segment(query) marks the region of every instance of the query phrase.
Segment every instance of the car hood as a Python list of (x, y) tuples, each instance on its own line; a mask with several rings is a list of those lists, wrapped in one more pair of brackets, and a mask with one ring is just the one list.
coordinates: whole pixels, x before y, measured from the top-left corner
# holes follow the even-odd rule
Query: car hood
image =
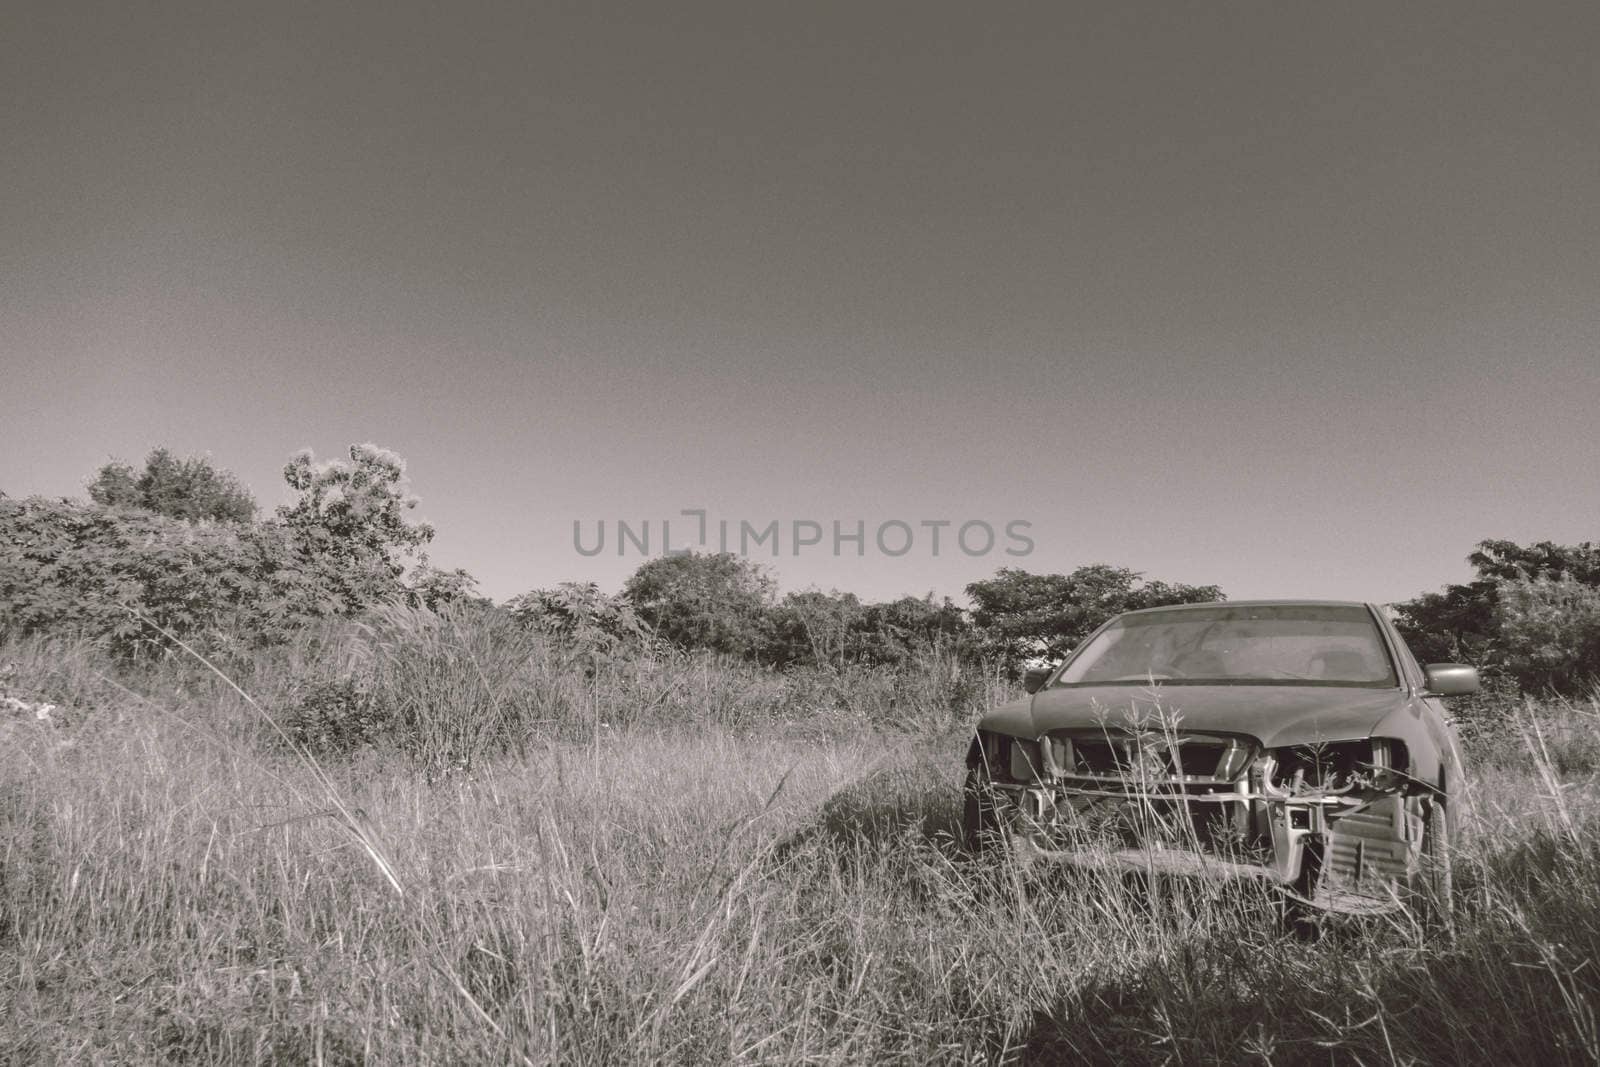
[(1133, 720), (1147, 722), (1165, 713), (1176, 718), (1178, 729), (1247, 734), (1269, 747), (1369, 737), (1381, 721), (1407, 704), (1406, 692), (1397, 688), (1380, 690), (1325, 686), (1217, 686), (1163, 686), (1156, 694), (1145, 688), (1114, 686), (1074, 688), (1056, 687), (995, 708), (979, 723), (982, 728), (1023, 737), (1035, 737), (1055, 729), (1116, 726)]

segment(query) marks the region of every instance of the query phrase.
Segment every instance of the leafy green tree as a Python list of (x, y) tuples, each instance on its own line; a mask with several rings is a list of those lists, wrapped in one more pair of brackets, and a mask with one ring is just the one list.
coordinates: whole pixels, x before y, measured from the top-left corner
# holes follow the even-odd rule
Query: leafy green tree
[(166, 448), (156, 448), (149, 455), (141, 472), (126, 464), (114, 461), (101, 468), (88, 488), (90, 498), (101, 505), (140, 508), (173, 518), (189, 521), (207, 520), (233, 522), (250, 522), (256, 517), (257, 505), (250, 493), (231, 472), (214, 466), (207, 456), (194, 456), (180, 459)]
[(1505, 540), (1490, 539), (1480, 542), (1468, 559), (1481, 579), (1502, 580), (1547, 578), (1558, 580), (1568, 578), (1585, 585), (1600, 586), (1600, 547), (1587, 541), (1573, 546), (1559, 545), (1546, 541), (1524, 546)]
[(1422, 662), (1464, 662), (1490, 667), (1500, 661), (1500, 643), (1498, 612), (1498, 580), (1484, 578), (1462, 585), (1451, 585), (1439, 592), (1425, 593), (1409, 601), (1393, 605), (1395, 623), (1414, 655)]
[(623, 594), (645, 622), (662, 638), (684, 649), (703, 649), (745, 656), (754, 654), (762, 647), (765, 616), (775, 596), (775, 583), (757, 564), (729, 553), (709, 554), (689, 553), (646, 560), (625, 583)]
[(1216, 585), (1198, 586), (1144, 580), (1138, 572), (1104, 564), (1077, 567), (1070, 575), (1032, 573), (1016, 568), (1001, 568), (993, 578), (970, 583), (965, 590), (975, 604), (971, 618), (988, 652), (1014, 668), (1021, 658), (1041, 646), (1046, 657), (1056, 660), (1069, 652), (1106, 619), (1121, 612), (1165, 605), (1216, 601), (1224, 598)]

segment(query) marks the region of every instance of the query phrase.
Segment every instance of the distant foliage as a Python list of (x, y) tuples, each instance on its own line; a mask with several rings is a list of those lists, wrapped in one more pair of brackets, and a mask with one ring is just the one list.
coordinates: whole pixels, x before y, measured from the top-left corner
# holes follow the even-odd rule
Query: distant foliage
[(705, 650), (752, 657), (760, 649), (766, 612), (775, 598), (775, 582), (756, 563), (728, 553), (712, 554), (689, 554), (648, 559), (626, 582), (622, 594), (659, 637), (685, 650)]
[(308, 619), (331, 613), (338, 606), (319, 585), (315, 572), (303, 568), (286, 530), (269, 525), (191, 523), (155, 514), (63, 500), (0, 500), (0, 633), (7, 637), (74, 631), (108, 639), (123, 654), (161, 645), (163, 639), (140, 616), (178, 635), (214, 641), (243, 634), (253, 644), (278, 639)]
[(1468, 559), (1482, 579), (1507, 580), (1533, 578), (1570, 579), (1583, 585), (1600, 586), (1600, 547), (1587, 541), (1573, 546), (1558, 545), (1547, 541), (1524, 546), (1511, 541), (1490, 539), (1480, 542)]
[(1138, 572), (1104, 564), (1081, 566), (1070, 574), (1035, 574), (1016, 568), (1002, 568), (995, 577), (969, 584), (965, 589), (975, 604), (971, 618), (985, 647), (998, 659), (1013, 666), (1031, 655), (1060, 660), (1105, 620), (1121, 612), (1165, 605), (1218, 601), (1224, 598), (1219, 586), (1196, 586), (1145, 580)]
[(871, 604), (848, 592), (804, 590), (775, 599), (772, 581), (756, 564), (730, 555), (684, 556), (648, 560), (625, 584), (624, 597), (660, 636), (681, 648), (729, 653), (780, 667), (899, 666), (938, 649), (974, 666), (996, 661), (1012, 674), (1026, 656), (1045, 654), (1058, 659), (1105, 619), (1119, 612), (1160, 605), (1218, 600), (1223, 596), (1217, 587), (1148, 582), (1131, 570), (1101, 565), (1080, 568), (1069, 575), (1040, 575), (1004, 568), (994, 578), (970, 584), (967, 589), (977, 606), (970, 615), (948, 599), (907, 597)]
[[(413, 506), (400, 457), (371, 445), (352, 446), (350, 462), (315, 464), (308, 452), (294, 457), (285, 474), (301, 497), (268, 522), (247, 521), (255, 506), (227, 475), (202, 460), (175, 460), (163, 449), (153, 453), (143, 475), (116, 464), (101, 469), (91, 490), (95, 503), (33, 498), (21, 501), (0, 497), (0, 638), (73, 632), (108, 641), (120, 655), (135, 655), (168, 647), (157, 626), (213, 652), (279, 643), (312, 620), (355, 613), (395, 600), (434, 610), (447, 605), (486, 606), (466, 571), (434, 568), (420, 550), (432, 535), (431, 527), (406, 522), (403, 513)], [(409, 582), (402, 578), (407, 563), (414, 563)]]
[(254, 519), (258, 507), (252, 496), (231, 472), (214, 466), (208, 458), (199, 455), (180, 459), (165, 448), (157, 448), (149, 454), (142, 472), (120, 462), (109, 463), (100, 469), (88, 489), (91, 500), (107, 506), (138, 508), (180, 520), (248, 523)]
[(595, 583), (568, 582), (549, 590), (534, 590), (514, 598), (505, 604), (510, 617), (523, 627), (551, 638), (558, 646), (590, 656), (606, 657), (647, 650), (653, 643), (653, 635), (626, 598), (603, 593)]
[(902, 665), (914, 659), (925, 649), (938, 648), (960, 655), (975, 651), (970, 641), (970, 626), (963, 611), (947, 598), (935, 599), (931, 593), (922, 598), (908, 596), (892, 601), (867, 604), (858, 633), (858, 662), (876, 665)]
[(457, 568), (447, 570), (435, 567), (424, 558), (408, 576), (406, 599), (411, 606), (437, 610), (447, 605), (467, 605), (479, 607), (487, 607), (493, 602), (477, 593), (477, 581), (465, 569)]
[(1480, 579), (1464, 585), (1452, 585), (1439, 592), (1425, 593), (1409, 601), (1392, 605), (1397, 627), (1418, 660), (1422, 662), (1459, 662), (1487, 666), (1501, 662), (1498, 616), (1498, 580)]
[(948, 599), (906, 597), (886, 603), (863, 603), (854, 594), (810, 590), (789, 594), (768, 610), (761, 659), (779, 666), (821, 666), (842, 669), (848, 664), (895, 665), (908, 661), (921, 650), (937, 645), (959, 652), (968, 651), (970, 628), (962, 611)]
[(1600, 590), (1600, 546), (1587, 542), (1570, 547), (1544, 541), (1526, 546), (1503, 540), (1485, 540), (1468, 558), (1476, 573), (1475, 580), (1394, 605), (1398, 625), (1414, 653), (1424, 662), (1460, 661), (1509, 675), (1529, 691), (1552, 689), (1567, 693), (1581, 692), (1598, 673), (1593, 647), (1594, 604)]
[(865, 607), (856, 595), (837, 591), (807, 590), (788, 594), (768, 612), (763, 648), (764, 657), (779, 666), (825, 666), (840, 669), (854, 660), (856, 652), (855, 636), (865, 615)]
[(335, 596), (345, 612), (406, 594), (402, 578), (409, 564), (423, 562), (422, 549), (435, 535), (429, 524), (407, 522), (406, 513), (417, 506), (417, 498), (411, 494), (404, 460), (393, 452), (369, 443), (350, 446), (350, 459), (317, 462), (309, 448), (294, 455), (284, 470), (285, 481), (300, 495), (293, 504), (278, 508), (277, 521), (292, 533), (303, 560), (317, 571), (319, 582)]
[(1508, 671), (1529, 689), (1586, 692), (1600, 679), (1600, 586), (1587, 584), (1569, 576), (1558, 578), (1518, 578), (1501, 582), (1498, 599), (1503, 654)]

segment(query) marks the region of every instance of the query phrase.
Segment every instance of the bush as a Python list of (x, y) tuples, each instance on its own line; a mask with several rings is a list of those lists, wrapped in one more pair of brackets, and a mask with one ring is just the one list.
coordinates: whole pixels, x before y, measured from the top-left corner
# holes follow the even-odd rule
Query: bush
[(1501, 636), (1506, 667), (1529, 689), (1570, 693), (1586, 691), (1600, 678), (1600, 588), (1565, 577), (1506, 580), (1500, 584), (1498, 597)]
[(511, 618), (527, 629), (541, 633), (579, 658), (587, 660), (591, 671), (612, 657), (641, 653), (654, 647), (654, 637), (624, 597), (607, 595), (593, 582), (582, 583), (568, 582), (549, 590), (534, 590), (514, 598), (505, 605)]
[(153, 453), (142, 476), (117, 463), (102, 469), (91, 489), (96, 504), (37, 497), (19, 501), (0, 497), (0, 641), (38, 634), (78, 634), (105, 642), (124, 659), (170, 650), (162, 629), (208, 653), (241, 652), (284, 641), (312, 620), (355, 613), (395, 598), (428, 608), (454, 602), (483, 606), (466, 571), (434, 568), (420, 555), (409, 586), (401, 578), (406, 564), (433, 533), (425, 524), (407, 524), (402, 514), (416, 503), (406, 490), (403, 460), (373, 445), (352, 446), (350, 462), (313, 463), (309, 452), (296, 455), (285, 475), (302, 496), (270, 522), (248, 522), (255, 505), (235, 482), (200, 459), (178, 461), (163, 449)]
[(890, 602), (862, 603), (854, 594), (809, 590), (789, 594), (767, 611), (760, 659), (781, 667), (798, 665), (843, 668), (847, 665), (897, 665), (907, 663), (932, 646), (971, 656), (970, 627), (963, 612), (948, 599), (905, 597)]
[(353, 678), (314, 681), (308, 685), (295, 703), (284, 713), (280, 724), (293, 742), (318, 755), (349, 756), (362, 748), (375, 745), (391, 734), (393, 716), (389, 708), (375, 698), (362, 683)]
[(541, 725), (549, 725), (563, 716), (549, 713), (560, 700), (564, 680), (555, 669), (546, 641), (515, 623), (505, 612), (461, 604), (446, 604), (436, 612), (395, 603), (374, 607), (347, 630), (341, 658), (349, 675), (363, 679), (368, 690), (386, 711), (385, 724), (396, 746), (429, 772), (471, 767), (491, 755), (522, 751)]
[(166, 648), (156, 626), (208, 648), (235, 642), (241, 634), (249, 644), (272, 643), (306, 621), (338, 610), (315, 566), (302, 558), (284, 529), (270, 525), (192, 523), (142, 511), (39, 498), (0, 501), (0, 639), (73, 632), (106, 641), (118, 655), (134, 656)]
[(231, 472), (215, 467), (207, 457), (199, 456), (180, 460), (164, 447), (150, 452), (143, 472), (138, 472), (128, 465), (114, 461), (101, 468), (88, 490), (92, 501), (107, 506), (139, 508), (184, 521), (219, 521), (247, 523), (254, 519), (257, 506), (252, 496)]
[(657, 635), (681, 648), (744, 655), (753, 655), (760, 648), (765, 614), (774, 597), (775, 582), (757, 564), (728, 553), (708, 554), (689, 553), (652, 559), (641, 565), (624, 585), (624, 596)]
[(1600, 548), (1587, 542), (1572, 546), (1541, 542), (1525, 546), (1502, 540), (1484, 540), (1468, 558), (1478, 576), (1471, 583), (1455, 585), (1394, 605), (1397, 626), (1416, 656), (1424, 662), (1457, 661), (1511, 673), (1525, 689), (1583, 692), (1600, 671)]
[(417, 597), (459, 599), (469, 592), (465, 573), (441, 572), (443, 578), (431, 575), (422, 548), (434, 537), (431, 525), (406, 521), (406, 512), (416, 507), (418, 499), (410, 493), (405, 461), (391, 451), (369, 443), (350, 446), (350, 459), (316, 462), (309, 448), (296, 453), (284, 469), (285, 481), (300, 494), (294, 504), (278, 508), (277, 523), (288, 531), (300, 558), (314, 571), (318, 587), (336, 602), (340, 613), (356, 613), (375, 603), (411, 596), (401, 579), (409, 563), (417, 562), (421, 579)]

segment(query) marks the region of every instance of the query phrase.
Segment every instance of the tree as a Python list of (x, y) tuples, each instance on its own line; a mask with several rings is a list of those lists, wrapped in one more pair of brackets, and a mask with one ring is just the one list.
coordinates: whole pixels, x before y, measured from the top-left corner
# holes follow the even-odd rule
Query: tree
[(309, 620), (339, 611), (341, 606), (303, 563), (287, 531), (276, 523), (195, 524), (146, 510), (37, 498), (0, 501), (0, 640), (36, 633), (72, 632), (107, 641), (117, 653), (136, 655), (163, 651), (169, 645), (148, 622), (208, 649), (279, 642)]
[(962, 646), (970, 633), (970, 626), (961, 609), (948, 599), (935, 600), (931, 593), (923, 598), (908, 596), (892, 601), (868, 604), (862, 614), (856, 628), (852, 651), (857, 661), (875, 664), (898, 664), (910, 659), (917, 650), (937, 645)]
[(859, 628), (864, 609), (859, 599), (853, 594), (813, 589), (789, 593), (767, 612), (762, 658), (780, 667), (797, 665), (841, 667), (853, 657), (852, 636)]
[(621, 652), (640, 651), (651, 647), (651, 635), (629, 601), (622, 596), (603, 593), (595, 582), (566, 582), (550, 590), (533, 590), (511, 599), (506, 605), (510, 617), (524, 627), (542, 632), (574, 650), (598, 658)]
[(1584, 585), (1600, 586), (1600, 547), (1587, 541), (1571, 547), (1546, 541), (1524, 546), (1505, 540), (1488, 539), (1480, 542), (1468, 559), (1481, 579), (1502, 580), (1547, 578), (1559, 580), (1567, 577)]
[(853, 594), (812, 589), (788, 594), (768, 611), (762, 658), (779, 666), (801, 665), (843, 667), (847, 664), (897, 664), (909, 659), (917, 650), (940, 644), (960, 646), (971, 632), (963, 611), (948, 599), (908, 597), (888, 602), (864, 603)]
[(1600, 675), (1600, 586), (1584, 583), (1568, 575), (1557, 578), (1517, 578), (1504, 580), (1499, 587), (1498, 610), (1505, 666), (1525, 688), (1580, 693), (1593, 688)]
[[(433, 535), (430, 527), (406, 522), (403, 513), (416, 503), (406, 490), (403, 460), (373, 445), (353, 446), (350, 461), (316, 464), (308, 452), (293, 457), (285, 473), (301, 498), (268, 522), (194, 522), (223, 513), (232, 481), (203, 460), (180, 461), (157, 449), (142, 474), (117, 463), (101, 469), (92, 491), (96, 502), (0, 499), (0, 640), (35, 633), (73, 632), (108, 641), (118, 652), (139, 655), (168, 647), (154, 625), (213, 650), (281, 642), (314, 618), (355, 613), (383, 600), (400, 599), (432, 609), (455, 603), (483, 603), (466, 571), (434, 568), (419, 549)], [(417, 557), (409, 583), (401, 581), (405, 562)]]
[(1051, 574), (1039, 575), (1015, 568), (1001, 568), (993, 578), (972, 583), (965, 588), (975, 605), (971, 617), (989, 651), (1013, 667), (1023, 656), (1038, 652), (1041, 641), (1046, 657), (1059, 660), (1108, 618), (1121, 612), (1165, 605), (1216, 601), (1224, 598), (1218, 586), (1195, 586), (1157, 581), (1146, 582), (1138, 572), (1104, 564), (1092, 564), (1077, 568), (1069, 575)]
[(488, 607), (491, 601), (477, 593), (477, 580), (462, 568), (444, 569), (436, 567), (424, 558), (414, 568), (407, 580), (407, 600), (413, 606), (435, 611), (452, 604)]
[(689, 553), (652, 559), (643, 563), (625, 583), (623, 594), (642, 618), (662, 638), (685, 649), (701, 649), (749, 656), (760, 649), (765, 615), (775, 596), (775, 583), (756, 563), (728, 553), (710, 554)]
[(87, 489), (92, 500), (106, 506), (140, 508), (185, 521), (207, 520), (233, 522), (251, 522), (256, 515), (257, 505), (250, 493), (231, 472), (214, 466), (208, 457), (196, 456), (180, 459), (166, 448), (157, 448), (148, 455), (143, 471), (137, 471), (128, 464), (112, 461), (101, 468)]
[(1451, 585), (1439, 592), (1422, 594), (1412, 600), (1392, 605), (1396, 625), (1413, 653), (1420, 662), (1461, 662), (1490, 665), (1499, 661), (1498, 580), (1484, 578), (1462, 585)]
[[(1398, 627), (1416, 656), (1424, 662), (1460, 661), (1508, 673), (1525, 687), (1571, 689), (1581, 686), (1587, 676), (1585, 645), (1589, 599), (1581, 590), (1600, 588), (1600, 546), (1587, 542), (1567, 547), (1546, 541), (1523, 546), (1507, 540), (1491, 539), (1480, 542), (1468, 557), (1477, 577), (1393, 606)], [(1572, 631), (1563, 635), (1558, 632), (1564, 624)]]
[(348, 610), (357, 610), (369, 604), (408, 593), (400, 579), (409, 562), (426, 563), (421, 549), (435, 534), (430, 524), (408, 522), (405, 513), (415, 507), (419, 500), (410, 493), (405, 461), (393, 452), (369, 443), (350, 446), (350, 459), (316, 462), (310, 448), (295, 454), (284, 469), (285, 480), (300, 495), (294, 504), (278, 508), (278, 521), (294, 534), (307, 565), (316, 569)]

